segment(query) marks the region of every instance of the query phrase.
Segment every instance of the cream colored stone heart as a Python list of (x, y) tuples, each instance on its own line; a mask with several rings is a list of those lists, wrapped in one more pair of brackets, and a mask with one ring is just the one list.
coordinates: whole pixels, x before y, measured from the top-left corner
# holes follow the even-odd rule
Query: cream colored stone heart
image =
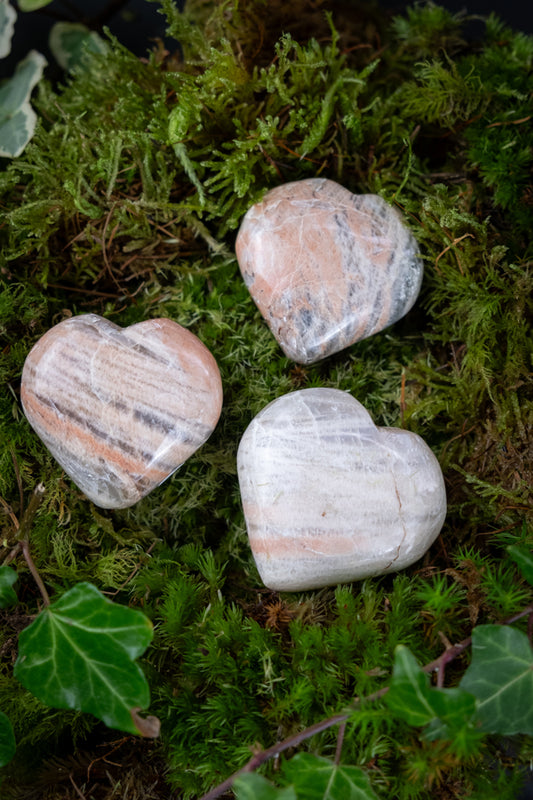
[(377, 195), (355, 195), (334, 181), (320, 177), (283, 184), (268, 192), (261, 201), (250, 208), (243, 219), (236, 241), (236, 254), (243, 277), (253, 299), (285, 354), (296, 362), (309, 364), (339, 351), (387, 327), (405, 315), (415, 302), (421, 286), (423, 268), (416, 241), (404, 223), (399, 212)]
[(419, 559), (432, 544), (442, 527), (446, 513), (446, 495), (442, 473), (435, 455), (418, 435), (400, 429), (377, 427), (364, 407), (348, 393), (336, 389), (314, 388), (287, 394), (270, 403), (252, 421), (242, 437), (238, 451), (238, 473), (244, 513), (252, 552), (263, 583), (272, 590), (297, 591), (352, 581), (405, 568)]
[(222, 390), (220, 374), (214, 357), (195, 335), (169, 319), (147, 320), (124, 329), (93, 313), (66, 319), (48, 331), (30, 351), (23, 368), (21, 394), (24, 411), (31, 425), (66, 472), (84, 493), (99, 506), (106, 508), (125, 508), (135, 503), (167, 478), (206, 441), (215, 427), (221, 412)]

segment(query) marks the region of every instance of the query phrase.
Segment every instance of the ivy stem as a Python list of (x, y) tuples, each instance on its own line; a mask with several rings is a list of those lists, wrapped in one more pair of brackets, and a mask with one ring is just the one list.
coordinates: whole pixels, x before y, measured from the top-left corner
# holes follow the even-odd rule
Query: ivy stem
[(45, 606), (50, 606), (50, 598), (43, 582), (34, 563), (29, 551), (29, 541), (22, 541), (22, 553), (25, 559), (29, 569), (40, 591)]
[[(346, 722), (362, 702), (368, 703), (381, 698), (389, 691), (389, 686), (386, 686), (364, 698), (356, 698), (348, 712), (338, 714), (320, 721), (298, 733), (264, 750), (257, 753), (241, 768), (223, 782), (201, 797), (200, 800), (214, 800), (232, 788), (234, 782), (240, 775), (253, 771), (263, 763), (287, 750), (298, 746), (304, 741), (336, 725), (346, 726)], [(420, 668), (427, 673), (442, 669), (470, 646), (473, 638), (469, 636), (458, 644), (449, 647), (435, 660)], [(499, 624), (509, 624), (527, 616), (533, 616), (533, 604), (510, 618), (504, 620)], [(335, 764), (340, 756), (340, 749), (344, 735), (344, 731), (339, 731)]]
[(44, 604), (50, 606), (50, 599), (47, 591), (34, 563), (29, 550), (29, 537), (34, 517), (43, 499), (45, 492), (45, 487), (43, 483), (39, 483), (35, 488), (23, 516), (17, 532), (17, 536), (24, 558), (42, 596)]
[[(271, 758), (287, 750), (297, 746), (307, 739), (338, 724), (346, 723), (355, 708), (361, 703), (359, 698), (354, 701), (352, 709), (348, 712), (338, 714), (321, 721), (263, 751), (257, 753), (240, 769), (223, 782), (203, 796), (199, 800), (214, 800), (230, 790), (236, 778), (245, 773), (253, 771), (262, 764)], [(365, 703), (378, 699), (385, 695), (389, 690), (388, 685), (363, 699)]]
[(439, 675), (443, 675), (446, 665), (452, 661), (471, 645), (472, 637), (470, 636), (457, 644), (446, 648), (446, 649), (438, 658), (422, 667), (422, 671), (429, 673), (437, 670), (437, 678), (438, 688), (442, 688), (439, 682)]
[(335, 757), (334, 762), (337, 767), (340, 763), (342, 749), (346, 727), (346, 721), (340, 723), (339, 727)]
[(17, 540), (21, 542), (25, 540), (29, 540), (29, 535), (35, 515), (41, 503), (45, 493), (45, 487), (43, 483), (39, 483), (34, 489), (26, 510), (24, 513), (17, 532)]

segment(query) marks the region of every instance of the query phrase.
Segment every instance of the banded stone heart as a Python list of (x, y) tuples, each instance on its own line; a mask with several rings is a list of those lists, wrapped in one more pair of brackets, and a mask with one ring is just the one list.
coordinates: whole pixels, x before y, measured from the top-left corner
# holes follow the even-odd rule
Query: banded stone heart
[(437, 537), (446, 516), (446, 498), (443, 477), (436, 457), (420, 437), (400, 429), (376, 427), (366, 409), (349, 394), (336, 389), (314, 388), (284, 395), (265, 407), (253, 420), (244, 433), (238, 449), (238, 473), (244, 513), (252, 552), (263, 583), (273, 590), (296, 591), (356, 580), (405, 568), (420, 558)]
[(376, 195), (355, 195), (332, 180), (317, 178), (283, 184), (268, 192), (261, 202), (251, 207), (243, 218), (236, 241), (236, 254), (243, 277), (253, 299), (285, 354), (298, 363), (309, 364), (339, 351), (387, 327), (405, 315), (414, 304), (421, 286), (423, 267), (415, 239), (403, 223), (400, 213)]
[(21, 400), (30, 424), (68, 475), (96, 505), (106, 508), (126, 508), (142, 498), (168, 477), (206, 441), (216, 426), (222, 407), (222, 388), (220, 374), (214, 357), (195, 335), (169, 319), (147, 320), (124, 329), (94, 313), (70, 318), (50, 329), (35, 345), (26, 359), (22, 373)]

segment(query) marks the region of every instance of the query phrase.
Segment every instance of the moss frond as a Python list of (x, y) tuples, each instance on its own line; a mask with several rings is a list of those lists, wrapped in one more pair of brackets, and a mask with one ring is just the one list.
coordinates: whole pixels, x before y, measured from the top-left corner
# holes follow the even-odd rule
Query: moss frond
[[(110, 35), (107, 56), (90, 55), (90, 68), (55, 88), (42, 83), (35, 103), (40, 115), (36, 136), (23, 155), (0, 172), (0, 377), (0, 494), (11, 512), (1, 517), (4, 557), (14, 544), (14, 524), (35, 484), (43, 480), (48, 490), (32, 530), (32, 556), (52, 593), (89, 579), (118, 601), (141, 607), (155, 622), (155, 642), (143, 661), (164, 731), (157, 757), (164, 760), (172, 790), (191, 800), (248, 760), (251, 746), (265, 747), (383, 687), (390, 673), (395, 645), (406, 643), (423, 663), (440, 655), (443, 637), (459, 642), (480, 622), (499, 620), (531, 601), (531, 592), (504, 549), (512, 543), (530, 546), (533, 527), (532, 470), (533, 390), (531, 204), (531, 88), (532, 38), (509, 30), (493, 15), (476, 23), (484, 29), (476, 42), (468, 42), (465, 15), (453, 15), (434, 4), (415, 5), (388, 26), (365, 8), (345, 18), (334, 3), (195, 0), (182, 15), (171, 0), (160, 3), (176, 48), (140, 61)], [(422, 435), (442, 463), (448, 495), (448, 514), (443, 533), (423, 560), (401, 574), (315, 592), (279, 595), (262, 587), (248, 546), (236, 475), (236, 447), (250, 419), (276, 396), (309, 386), (339, 387), (362, 401), (379, 425), (399, 426)], [(224, 408), (212, 438), (166, 482), (130, 510), (108, 512), (94, 508), (62, 473), (25, 421), (19, 401), (20, 373), (29, 348), (50, 327), (68, 315), (91, 311), (126, 326), (150, 317), (168, 316), (195, 332), (215, 356), (224, 382)], [(316, 175), (333, 178), (354, 192), (376, 192), (398, 207), (420, 245), (426, 271), (420, 298), (410, 313), (392, 327), (320, 363), (299, 368), (283, 356), (247, 292), (234, 255), (235, 233), (247, 208), (274, 185)], [(342, 759), (374, 771), (376, 792), (400, 799), (480, 796), (510, 792), (488, 764), (506, 765), (497, 741), (475, 742), (467, 756), (450, 747), (424, 743), (377, 702), (348, 720)], [(39, 741), (39, 759), (48, 759), (72, 733), (83, 750), (99, 732), (84, 717), (42, 708), (12, 678), (14, 644), (23, 619), (2, 611), (0, 707), (12, 717), (21, 747), (20, 760), (2, 772), (19, 784), (29, 749)], [(28, 571), (19, 563), (21, 613), (26, 621), (37, 609), (38, 599)], [(333, 731), (313, 738), (308, 747), (333, 758), (337, 739)], [(517, 741), (516, 774), (531, 759), (530, 746)]]

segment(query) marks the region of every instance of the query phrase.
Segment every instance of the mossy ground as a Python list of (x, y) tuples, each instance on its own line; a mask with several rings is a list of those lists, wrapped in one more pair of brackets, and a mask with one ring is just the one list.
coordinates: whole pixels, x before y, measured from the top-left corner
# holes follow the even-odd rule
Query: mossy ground
[[(509, 30), (489, 16), (475, 42), (465, 40), (465, 20), (428, 3), (391, 22), (370, 6), (301, 2), (191, 3), (185, 17), (163, 0), (176, 52), (156, 47), (150, 60), (140, 61), (113, 40), (107, 54), (55, 92), (45, 84), (38, 89), (38, 133), (26, 152), (0, 175), (0, 307), (2, 395), (0, 401), (0, 494), (16, 516), (38, 480), (48, 489), (32, 533), (32, 555), (51, 593), (88, 579), (116, 600), (142, 608), (156, 623), (155, 641), (143, 661), (162, 728), (160, 745), (123, 738), (82, 715), (44, 708), (11, 677), (17, 634), (37, 608), (38, 597), (30, 575), (20, 563), (19, 608), (1, 612), (0, 708), (13, 720), (19, 746), (18, 758), (4, 770), (3, 798), (75, 798), (145, 798), (197, 797), (247, 760), (253, 747), (267, 747), (387, 684), (395, 645), (407, 644), (422, 663), (436, 658), (447, 641), (461, 641), (477, 623), (504, 619), (532, 600), (505, 548), (514, 543), (531, 545), (533, 529), (532, 289), (532, 39)], [(400, 574), (315, 592), (277, 595), (261, 586), (248, 547), (236, 476), (236, 448), (247, 424), (262, 407), (282, 393), (309, 386), (342, 387), (364, 403), (378, 425), (397, 425), (421, 434), (441, 461), (450, 507), (442, 534), (422, 561)], [(213, 437), (171, 479), (130, 510), (109, 512), (97, 509), (72, 485), (33, 434), (21, 411), (18, 392), (22, 365), (31, 346), (47, 329), (68, 315), (97, 312), (123, 327), (150, 317), (168, 316), (193, 331), (212, 350), (221, 370), (225, 396), (222, 416)], [(402, 210), (422, 249), (426, 272), (419, 302), (402, 322), (315, 366), (298, 367), (283, 356), (244, 288), (233, 252), (235, 232), (246, 209), (273, 185), (315, 175), (333, 178), (354, 192), (376, 192)], [(441, 742), (425, 742), (378, 705), (348, 722), (342, 753), (344, 762), (366, 766), (377, 794), (390, 798), (516, 798), (532, 753), (531, 741), (486, 739), (467, 758)], [(333, 756), (337, 734), (332, 730), (305, 743), (315, 752)], [(13, 524), (6, 513), (2, 534), (6, 555), (13, 542)], [(450, 683), (466, 668), (467, 654), (446, 672)]]

